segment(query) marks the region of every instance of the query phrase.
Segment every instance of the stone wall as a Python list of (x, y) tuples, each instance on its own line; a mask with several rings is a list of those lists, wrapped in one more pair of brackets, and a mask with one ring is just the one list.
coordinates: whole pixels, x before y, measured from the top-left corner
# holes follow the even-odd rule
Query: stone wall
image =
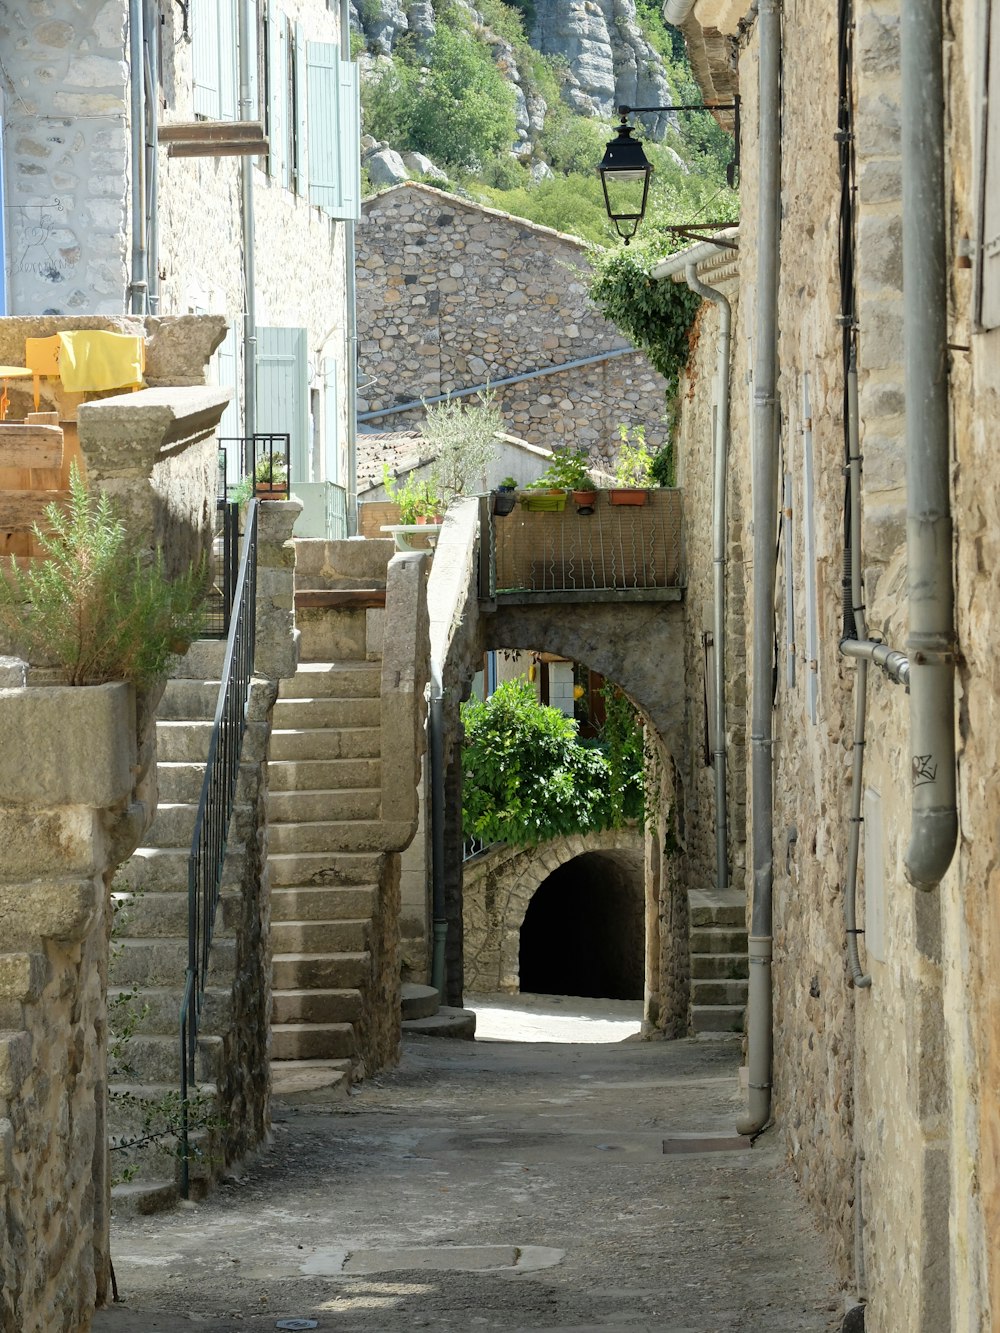
[(108, 891), (117, 859), (132, 850), (115, 836), (132, 802), (137, 751), (134, 695), (126, 684), (86, 687), (16, 688), (8, 658), (0, 704), (5, 745), (0, 756), (0, 897), (5, 935), (0, 964), (0, 1173), (2, 1177), (4, 1225), (0, 1248), (0, 1327), (6, 1333), (44, 1333), (65, 1327), (87, 1333), (95, 1303), (107, 1297), (109, 1274), (109, 1201), (105, 1122), (107, 1082), (106, 996), (110, 918)]
[(653, 449), (664, 441), (665, 382), (588, 301), (586, 246), (573, 238), (412, 182), (366, 200), (357, 234), (357, 274), (360, 375), (369, 382), (358, 412), (380, 411), (408, 401), (418, 404), (412, 411), (378, 418), (379, 429), (411, 427), (422, 415), (420, 400), (598, 355), (605, 359), (573, 370), (559, 371), (494, 391), (509, 431), (547, 449), (564, 444), (587, 447), (596, 463), (608, 464), (617, 452), (619, 423), (643, 424)]

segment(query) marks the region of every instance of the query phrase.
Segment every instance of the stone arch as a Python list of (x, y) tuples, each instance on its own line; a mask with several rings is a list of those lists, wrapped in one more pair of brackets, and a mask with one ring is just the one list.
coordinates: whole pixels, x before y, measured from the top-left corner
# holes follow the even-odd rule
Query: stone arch
[(466, 863), (464, 873), (465, 981), (469, 990), (516, 992), (519, 988), (521, 930), (528, 909), (539, 887), (559, 868), (581, 857), (597, 855), (607, 858), (620, 871), (634, 875), (641, 902), (642, 894), (644, 845), (642, 829), (626, 828), (557, 838), (533, 848), (513, 848), (503, 845)]

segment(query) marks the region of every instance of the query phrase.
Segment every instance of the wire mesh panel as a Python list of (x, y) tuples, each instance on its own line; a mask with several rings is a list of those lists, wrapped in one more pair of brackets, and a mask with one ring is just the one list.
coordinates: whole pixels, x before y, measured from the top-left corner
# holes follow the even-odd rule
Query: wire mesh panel
[(571, 506), (560, 512), (532, 512), (519, 508), (507, 517), (493, 518), (495, 537), (495, 589), (498, 594), (508, 591), (582, 593), (678, 588), (682, 583), (682, 494), (674, 488), (648, 491), (646, 503), (639, 505), (612, 505), (606, 492), (600, 494), (593, 514), (580, 514)]

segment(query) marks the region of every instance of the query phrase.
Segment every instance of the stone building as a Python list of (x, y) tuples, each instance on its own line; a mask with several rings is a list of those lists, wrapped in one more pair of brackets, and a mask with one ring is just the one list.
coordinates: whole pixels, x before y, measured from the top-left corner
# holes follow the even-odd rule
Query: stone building
[(586, 276), (587, 246), (574, 238), (417, 183), (406, 183), (365, 200), (358, 232), (357, 273), (360, 372), (364, 386), (359, 404), (360, 420), (385, 429), (404, 429), (418, 422), (423, 403), (446, 395), (465, 396), (491, 385), (510, 432), (546, 449), (565, 444), (587, 447), (596, 463), (609, 465), (617, 451), (620, 424), (643, 425), (651, 448), (665, 441), (665, 382), (588, 300)]
[[(353, 278), (353, 227), (360, 200), (358, 91), (345, 14), (319, 0), (264, 4), (259, 0), (197, 0), (190, 6), (86, 0), (71, 12), (46, 18), (29, 6), (6, 6), (0, 16), (0, 47), (4, 55), (0, 181), (5, 225), (0, 245), (6, 282), (0, 289), (0, 314), (223, 314), (230, 326), (213, 362), (213, 381), (234, 391), (219, 434), (233, 440), (257, 432), (290, 434), (292, 478), (306, 508), (300, 531), (321, 536), (329, 486), (353, 490), (354, 350), (349, 288)], [(240, 476), (239, 447), (226, 449), (229, 480)], [(157, 95), (147, 98), (136, 68), (145, 69)]]
[[(739, 90), (743, 98), (739, 256), (697, 246), (687, 257), (732, 306), (732, 356), (723, 377), (731, 394), (724, 548), (728, 601), (726, 671), (730, 870), (747, 893), (752, 973), (749, 1024), (750, 1129), (773, 1119), (820, 1224), (835, 1241), (848, 1290), (866, 1304), (864, 1327), (885, 1333), (996, 1328), (1000, 1315), (998, 1136), (995, 955), (996, 704), (998, 517), (989, 447), (998, 425), (997, 119), (1000, 108), (996, 5), (924, 3), (894, 8), (869, 0), (835, 6), (759, 4), (748, 22), (743, 5), (677, 0), (666, 12), (689, 36), (730, 53), (702, 78), (706, 98)], [(726, 410), (716, 377), (726, 342), (718, 294), (703, 310), (678, 444), (690, 544), (688, 670), (703, 675), (709, 591), (713, 406)], [(665, 264), (654, 275), (684, 281), (683, 264)], [(860, 842), (854, 926), (854, 848)], [(750, 817), (743, 835), (743, 785)]]

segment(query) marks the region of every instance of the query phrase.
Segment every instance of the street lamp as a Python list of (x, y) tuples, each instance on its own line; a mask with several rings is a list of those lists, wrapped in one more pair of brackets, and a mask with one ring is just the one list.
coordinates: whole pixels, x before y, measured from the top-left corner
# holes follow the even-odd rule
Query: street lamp
[[(637, 107), (619, 106), (620, 124), (615, 128), (616, 137), (607, 143), (604, 157), (598, 168), (609, 218), (627, 247), (645, 213), (650, 179), (653, 169), (645, 155), (641, 142), (632, 138), (633, 127), (628, 124), (628, 117), (637, 113), (656, 112), (734, 111), (735, 155), (727, 167), (727, 183), (733, 187), (739, 166), (740, 100), (738, 93), (730, 104)], [(682, 234), (716, 227), (714, 223), (672, 228)]]

